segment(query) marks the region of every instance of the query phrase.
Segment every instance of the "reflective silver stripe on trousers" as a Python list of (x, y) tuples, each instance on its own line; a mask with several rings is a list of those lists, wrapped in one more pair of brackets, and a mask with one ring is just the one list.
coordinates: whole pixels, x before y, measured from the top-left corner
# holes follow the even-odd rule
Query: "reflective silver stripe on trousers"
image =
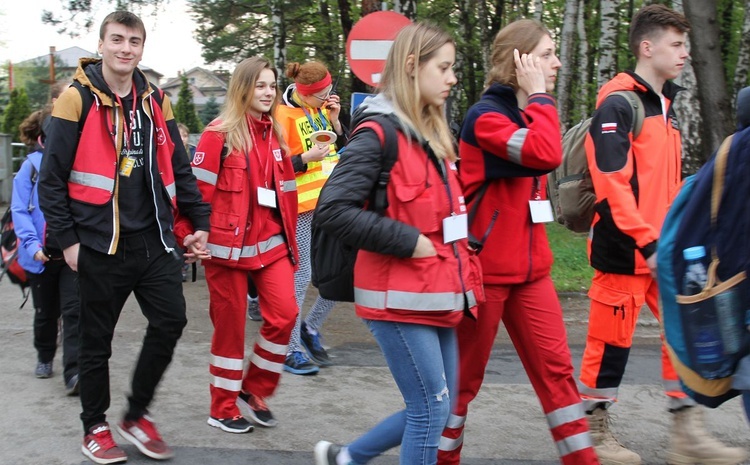
[(508, 156), (511, 161), (517, 164), (521, 165), (521, 160), (522, 148), (526, 138), (528, 132), (528, 128), (520, 128), (514, 132), (510, 139), (508, 140), (507, 147)]
[(618, 392), (618, 387), (610, 388), (590, 388), (579, 381), (577, 382), (579, 393), (583, 396), (592, 398), (587, 400), (606, 402), (612, 402), (617, 400)]
[[(463, 294), (450, 292), (432, 293), (397, 291), (393, 290), (383, 291), (377, 291), (367, 290), (355, 287), (354, 291), (355, 303), (372, 309), (384, 309), (389, 308), (402, 310), (425, 311), (462, 311), (464, 307), (464, 301)], [(477, 301), (472, 290), (465, 295), (470, 304)]]
[(230, 370), (242, 371), (243, 367), (243, 359), (230, 358), (218, 356), (211, 354), (210, 364), (215, 367)]
[(238, 392), (241, 390), (242, 380), (234, 380), (221, 377), (217, 376), (212, 376), (212, 381), (211, 383), (214, 387), (224, 389), (229, 391)]
[(112, 193), (114, 188), (115, 183), (114, 179), (109, 178), (105, 176), (77, 171), (71, 171), (69, 177), (69, 181), (80, 185), (102, 189)]
[(451, 414), (448, 419), (446, 426), (448, 428), (452, 429), (456, 429), (463, 426), (464, 425), (466, 420), (466, 416), (460, 416), (452, 414)]
[(273, 354), (286, 356), (287, 352), (287, 345), (283, 345), (274, 343), (266, 339), (259, 335), (258, 338), (257, 345), (264, 350)]
[(268, 360), (262, 357), (258, 353), (253, 353), (250, 361), (251, 365), (254, 365), (264, 370), (280, 374), (283, 369), (283, 363), (279, 363)]
[(296, 180), (289, 180), (287, 181), (283, 181), (282, 184), (282, 191), (285, 192), (289, 192), (296, 191), (297, 187)]
[(282, 235), (275, 235), (265, 241), (262, 241), (256, 245), (243, 246), (242, 248), (233, 248), (211, 243), (207, 243), (207, 247), (211, 253), (212, 256), (223, 259), (238, 260), (241, 258), (255, 257), (259, 253), (257, 252), (264, 253), (276, 247), (285, 243)]
[(169, 195), (170, 199), (175, 197), (176, 195), (176, 188), (175, 183), (171, 183), (171, 184), (165, 186), (166, 189)]
[(193, 175), (199, 180), (212, 185), (216, 185), (217, 179), (218, 174), (207, 170), (193, 166), (192, 169)]
[(577, 403), (575, 404), (561, 408), (551, 412), (546, 415), (549, 427), (552, 429), (564, 424), (579, 420), (584, 418), (585, 414), (582, 403)]
[(556, 442), (556, 447), (557, 447), (559, 456), (562, 457), (579, 451), (584, 449), (593, 447), (592, 440), (589, 432), (584, 432), (566, 438)]
[(464, 432), (462, 431), (458, 438), (454, 439), (448, 438), (442, 435), (439, 442), (439, 450), (444, 451), (451, 451), (455, 450), (462, 445)]
[[(691, 397), (684, 395), (686, 396), (680, 397), (669, 396), (668, 408), (673, 410), (688, 406), (694, 406), (698, 404)], [(682, 386), (679, 381), (675, 380), (662, 379), (662, 384), (665, 391), (670, 392), (683, 392)]]

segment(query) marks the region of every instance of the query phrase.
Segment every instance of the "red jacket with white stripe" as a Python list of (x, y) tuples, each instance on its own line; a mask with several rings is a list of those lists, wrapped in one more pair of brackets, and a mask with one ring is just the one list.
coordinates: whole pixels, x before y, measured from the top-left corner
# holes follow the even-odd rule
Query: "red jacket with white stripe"
[[(471, 210), (476, 207), (476, 214), (469, 227), (473, 236), (483, 241), (483, 248), (480, 254), (485, 284), (515, 284), (534, 281), (550, 273), (553, 257), (549, 247), (544, 223), (532, 223), (529, 200), (546, 200), (546, 173), (554, 169), (561, 163), (562, 151), (558, 117), (554, 97), (541, 93), (529, 96), (526, 109), (520, 110), (512, 88), (494, 83), (469, 110), (463, 125), (459, 144), (460, 178)], [(475, 207), (477, 193), (485, 182), (489, 182), (486, 191)]]
[[(211, 263), (229, 267), (250, 270), (259, 269), (287, 256), (295, 265), (299, 259), (296, 241), (297, 199), (295, 175), (290, 158), (284, 155), (272, 129), (272, 122), (265, 115), (262, 121), (249, 118), (255, 141), (254, 147), (248, 152), (232, 151), (222, 161), (222, 152), (224, 148), (224, 134), (210, 129), (219, 122), (213, 121), (202, 135), (192, 162), (192, 168), (204, 200), (211, 204), (210, 229), (208, 248), (211, 253)], [(276, 209), (259, 204), (259, 187), (275, 191)], [(175, 228), (175, 235), (181, 239), (191, 231), (189, 225), (180, 217)]]

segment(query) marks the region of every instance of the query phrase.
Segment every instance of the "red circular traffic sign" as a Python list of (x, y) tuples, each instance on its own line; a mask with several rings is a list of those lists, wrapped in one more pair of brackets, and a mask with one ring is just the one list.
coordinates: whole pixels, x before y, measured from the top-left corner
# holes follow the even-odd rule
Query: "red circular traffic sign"
[(384, 68), (387, 55), (394, 40), (400, 30), (411, 22), (406, 16), (392, 11), (381, 11), (372, 13), (366, 15), (354, 25), (349, 35), (346, 46), (346, 54), (352, 72), (360, 79), (368, 85), (376, 87), (380, 81), (380, 77)]

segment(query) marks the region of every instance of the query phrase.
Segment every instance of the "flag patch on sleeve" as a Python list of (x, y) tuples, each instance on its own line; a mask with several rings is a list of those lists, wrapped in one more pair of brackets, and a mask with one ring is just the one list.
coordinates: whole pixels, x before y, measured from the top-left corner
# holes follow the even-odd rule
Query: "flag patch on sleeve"
[(617, 123), (615, 122), (611, 122), (613, 123), (602, 123), (601, 126), (601, 133), (603, 134), (616, 132), (617, 128)]

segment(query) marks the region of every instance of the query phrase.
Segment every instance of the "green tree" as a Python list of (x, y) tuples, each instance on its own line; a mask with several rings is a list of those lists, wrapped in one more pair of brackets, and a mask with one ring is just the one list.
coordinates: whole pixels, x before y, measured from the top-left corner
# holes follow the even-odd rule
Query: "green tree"
[(5, 110), (2, 128), (2, 132), (8, 134), (12, 135), (12, 138), (15, 142), (20, 140), (18, 127), (31, 112), (28, 96), (23, 88), (19, 89), (14, 89), (11, 93), (9, 103)]
[(178, 100), (175, 106), (175, 118), (177, 122), (180, 122), (188, 126), (190, 133), (199, 133), (202, 129), (202, 125), (197, 115), (193, 101), (193, 94), (188, 83), (187, 77), (183, 74), (181, 77), (182, 83), (178, 95)]
[(208, 124), (217, 117), (220, 111), (220, 105), (217, 101), (215, 97), (211, 96), (208, 100), (205, 105), (198, 113), (199, 118), (204, 126)]

